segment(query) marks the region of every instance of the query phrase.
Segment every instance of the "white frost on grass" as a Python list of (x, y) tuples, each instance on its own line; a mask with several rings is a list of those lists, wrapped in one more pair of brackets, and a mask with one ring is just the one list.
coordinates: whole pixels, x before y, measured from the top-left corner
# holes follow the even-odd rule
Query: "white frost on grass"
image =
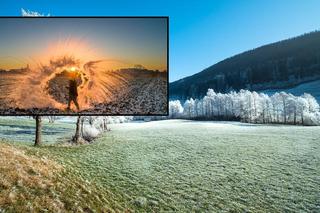
[[(132, 209), (139, 212), (319, 212), (318, 197), (320, 190), (319, 174), (320, 150), (320, 127), (313, 127), (278, 125), (248, 124), (233, 122), (223, 122), (176, 120), (166, 120), (149, 122), (110, 124), (112, 131), (108, 132), (97, 139), (97, 143), (72, 149), (63, 149), (59, 147), (51, 146), (47, 149), (38, 150), (45, 154), (60, 159), (63, 163), (76, 171), (83, 179), (93, 181), (103, 189), (112, 192), (109, 198), (120, 209)], [(12, 126), (22, 123), (17, 120)], [(57, 127), (59, 123), (54, 123), (52, 127)], [(106, 204), (101, 200), (101, 205)]]
[[(183, 212), (221, 212), (225, 211), (244, 212), (288, 212), (311, 211), (317, 209), (316, 197), (319, 193), (318, 172), (317, 163), (320, 159), (319, 150), (320, 127), (311, 127), (280, 125), (249, 124), (233, 122), (192, 121), (184, 120), (167, 120), (142, 123), (111, 124), (112, 131), (103, 136), (81, 156), (73, 157), (78, 161), (74, 164), (81, 168), (82, 162), (90, 161), (90, 166), (83, 163), (84, 175), (89, 174), (88, 179), (93, 178), (107, 188), (113, 188), (127, 199), (120, 205), (127, 206), (133, 203), (134, 207), (144, 208), (148, 212), (174, 211)], [(156, 206), (148, 205), (152, 200), (157, 202)], [(140, 198), (145, 198), (142, 203), (146, 206), (140, 204)]]
[(93, 139), (98, 137), (101, 133), (101, 130), (98, 129), (94, 126), (88, 125), (84, 125), (83, 129), (83, 133), (82, 133), (83, 138), (89, 141), (93, 140)]

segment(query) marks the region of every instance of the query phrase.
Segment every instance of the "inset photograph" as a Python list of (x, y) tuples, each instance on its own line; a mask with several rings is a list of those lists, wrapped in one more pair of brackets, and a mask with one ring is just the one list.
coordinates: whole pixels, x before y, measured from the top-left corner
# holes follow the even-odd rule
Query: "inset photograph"
[(115, 18), (107, 17), (80, 17), (39, 17), (17, 18), (0, 18), (0, 115), (60, 115), (72, 114), (113, 115), (167, 115), (168, 109), (168, 17), (119, 17)]

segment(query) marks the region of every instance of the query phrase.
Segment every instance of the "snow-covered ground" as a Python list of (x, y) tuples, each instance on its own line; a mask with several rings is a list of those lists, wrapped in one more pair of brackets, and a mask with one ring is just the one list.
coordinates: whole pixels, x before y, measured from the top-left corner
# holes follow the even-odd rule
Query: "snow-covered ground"
[(287, 89), (280, 89), (282, 90), (272, 89), (259, 91), (259, 92), (263, 92), (267, 94), (271, 95), (277, 92), (283, 91), (287, 93), (290, 93), (297, 96), (303, 95), (304, 93), (308, 93), (310, 94), (317, 99), (318, 103), (320, 103), (320, 80), (315, 80), (317, 81), (312, 81), (305, 83), (299, 85), (295, 87)]
[(132, 82), (128, 88), (123, 92), (119, 92), (119, 94), (115, 96), (114, 101), (106, 103), (97, 104), (93, 109), (84, 110), (83, 113), (97, 113), (97, 112), (105, 114), (155, 114), (165, 114), (167, 110), (167, 81), (162, 77), (157, 77), (155, 78), (143, 79), (139, 79)]
[[(153, 114), (167, 114), (167, 74), (163, 72), (158, 72), (142, 70), (125, 70), (117, 71), (103, 72), (104, 81), (95, 79), (90, 79), (78, 84), (78, 95), (77, 100), (80, 107), (79, 113), (92, 114)], [(67, 110), (69, 94), (68, 88), (69, 80), (66, 74), (57, 76), (48, 81), (46, 78), (42, 80), (46, 86), (38, 88), (40, 83), (36, 81), (32, 78), (28, 78), (28, 83), (18, 83), (20, 78), (27, 78), (20, 73), (0, 73), (0, 114), (11, 115), (20, 114), (24, 115), (33, 114), (69, 114), (77, 112), (75, 106), (71, 105), (71, 111)]]

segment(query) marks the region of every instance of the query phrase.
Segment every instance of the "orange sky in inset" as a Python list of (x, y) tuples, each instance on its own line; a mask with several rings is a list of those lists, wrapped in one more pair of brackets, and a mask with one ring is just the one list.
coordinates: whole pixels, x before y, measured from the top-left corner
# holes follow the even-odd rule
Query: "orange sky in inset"
[(70, 38), (63, 40), (59, 40), (48, 43), (46, 47), (41, 51), (35, 53), (29, 57), (29, 60), (20, 60), (8, 57), (9, 58), (0, 60), (0, 68), (6, 70), (23, 68), (28, 65), (39, 64), (44, 64), (49, 63), (50, 60), (63, 56), (73, 56), (75, 59), (80, 60), (80, 64), (85, 63), (89, 61), (102, 60), (112, 60), (117, 61), (122, 63), (108, 63), (108, 67), (105, 69), (111, 70), (115, 70), (121, 68), (125, 68), (134, 66), (136, 64), (140, 64), (149, 69), (159, 70), (162, 71), (167, 70), (167, 64), (158, 64), (150, 62), (146, 62), (142, 64), (138, 62), (133, 62), (121, 59), (112, 58), (112, 54), (109, 54), (91, 46), (85, 39), (75, 38)]
[[(52, 59), (67, 56), (72, 56), (84, 63), (93, 60), (117, 60), (129, 65), (139, 64), (149, 69), (167, 70), (167, 30), (166, 19), (134, 18), (70, 18), (48, 19), (40, 18), (34, 19), (4, 18), (0, 20), (0, 30), (1, 34), (0, 41), (0, 69), (11, 69), (25, 67), (28, 65), (37, 64), (47, 65)], [(115, 69), (118, 67), (109, 67), (106, 69)]]

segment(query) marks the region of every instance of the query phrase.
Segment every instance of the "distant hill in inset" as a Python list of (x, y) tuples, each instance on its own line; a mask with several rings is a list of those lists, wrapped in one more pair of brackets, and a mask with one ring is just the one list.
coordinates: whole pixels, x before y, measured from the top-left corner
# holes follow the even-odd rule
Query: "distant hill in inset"
[(233, 90), (237, 91), (241, 89), (245, 89), (259, 91), (272, 89), (279, 90), (292, 88), (304, 83), (313, 81), (320, 80), (320, 32), (316, 31), (304, 35), (270, 44), (251, 50), (242, 53), (226, 59), (213, 65), (198, 73), (171, 83), (170, 84), (170, 99), (174, 99), (185, 100), (191, 97), (196, 98), (203, 97), (206, 93), (208, 88), (212, 88), (217, 92), (227, 92)]
[(24, 74), (29, 71), (29, 70), (28, 66), (27, 68), (13, 69), (6, 71), (8, 70), (0, 69), (0, 73), (1, 75), (3, 74), (7, 74), (9, 75), (14, 74), (12, 75), (19, 74)]

